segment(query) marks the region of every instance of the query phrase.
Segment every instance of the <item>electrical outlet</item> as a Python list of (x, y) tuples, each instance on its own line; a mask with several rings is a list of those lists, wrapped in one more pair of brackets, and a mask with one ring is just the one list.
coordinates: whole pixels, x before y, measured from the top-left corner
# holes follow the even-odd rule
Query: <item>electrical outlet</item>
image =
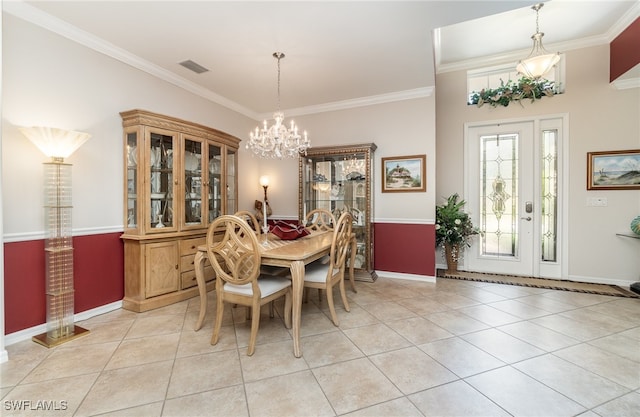
[(599, 207), (603, 207), (608, 206), (608, 203), (607, 198), (603, 197), (589, 197), (591, 198), (587, 198), (587, 206)]

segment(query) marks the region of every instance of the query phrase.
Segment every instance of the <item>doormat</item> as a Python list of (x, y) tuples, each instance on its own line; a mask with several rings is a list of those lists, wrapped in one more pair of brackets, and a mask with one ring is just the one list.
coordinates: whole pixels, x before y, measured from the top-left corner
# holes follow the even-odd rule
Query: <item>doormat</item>
[(578, 282), (572, 281), (519, 276), (459, 271), (453, 274), (448, 274), (443, 271), (443, 275), (438, 277), (462, 280), (503, 284), (548, 289), (568, 291), (631, 298), (640, 298), (640, 295), (615, 285)]

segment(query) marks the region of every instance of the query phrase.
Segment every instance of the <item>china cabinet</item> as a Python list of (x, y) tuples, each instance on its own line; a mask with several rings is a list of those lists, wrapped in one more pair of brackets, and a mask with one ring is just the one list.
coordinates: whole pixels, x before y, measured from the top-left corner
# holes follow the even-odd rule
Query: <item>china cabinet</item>
[(355, 276), (357, 280), (374, 281), (377, 277), (375, 272), (373, 255), (374, 241), (372, 224), (373, 218), (373, 190), (374, 168), (373, 159), (376, 145), (372, 143), (330, 147), (316, 147), (307, 149), (307, 155), (299, 158), (299, 219), (305, 219), (307, 213), (315, 209), (326, 209), (332, 212), (336, 219), (346, 210), (353, 215), (353, 228), (357, 244), (357, 252), (355, 256)]
[[(121, 113), (124, 135), (124, 242), (125, 286), (124, 308), (140, 312), (166, 305), (198, 295), (195, 278), (194, 257), (198, 246), (204, 244), (208, 226), (217, 216), (237, 211), (237, 154), (239, 139), (214, 129), (179, 119), (142, 110), (132, 110)], [(212, 289), (213, 270), (208, 263), (205, 270)]]

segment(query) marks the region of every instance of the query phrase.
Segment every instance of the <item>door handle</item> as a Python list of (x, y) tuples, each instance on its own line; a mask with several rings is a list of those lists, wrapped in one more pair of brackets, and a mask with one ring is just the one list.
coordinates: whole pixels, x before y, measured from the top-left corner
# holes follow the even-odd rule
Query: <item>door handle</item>
[(526, 217), (521, 217), (522, 220), (531, 221), (532, 219), (532, 217), (528, 216)]

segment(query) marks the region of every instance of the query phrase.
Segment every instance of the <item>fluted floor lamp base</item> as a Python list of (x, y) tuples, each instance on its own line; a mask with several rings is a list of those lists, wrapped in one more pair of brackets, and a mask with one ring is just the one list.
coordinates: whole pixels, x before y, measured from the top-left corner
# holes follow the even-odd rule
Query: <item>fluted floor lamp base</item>
[(33, 341), (44, 346), (48, 348), (54, 347), (77, 338), (86, 335), (90, 331), (74, 324), (74, 330), (71, 334), (57, 338), (53, 338), (46, 332), (36, 336), (31, 337)]

